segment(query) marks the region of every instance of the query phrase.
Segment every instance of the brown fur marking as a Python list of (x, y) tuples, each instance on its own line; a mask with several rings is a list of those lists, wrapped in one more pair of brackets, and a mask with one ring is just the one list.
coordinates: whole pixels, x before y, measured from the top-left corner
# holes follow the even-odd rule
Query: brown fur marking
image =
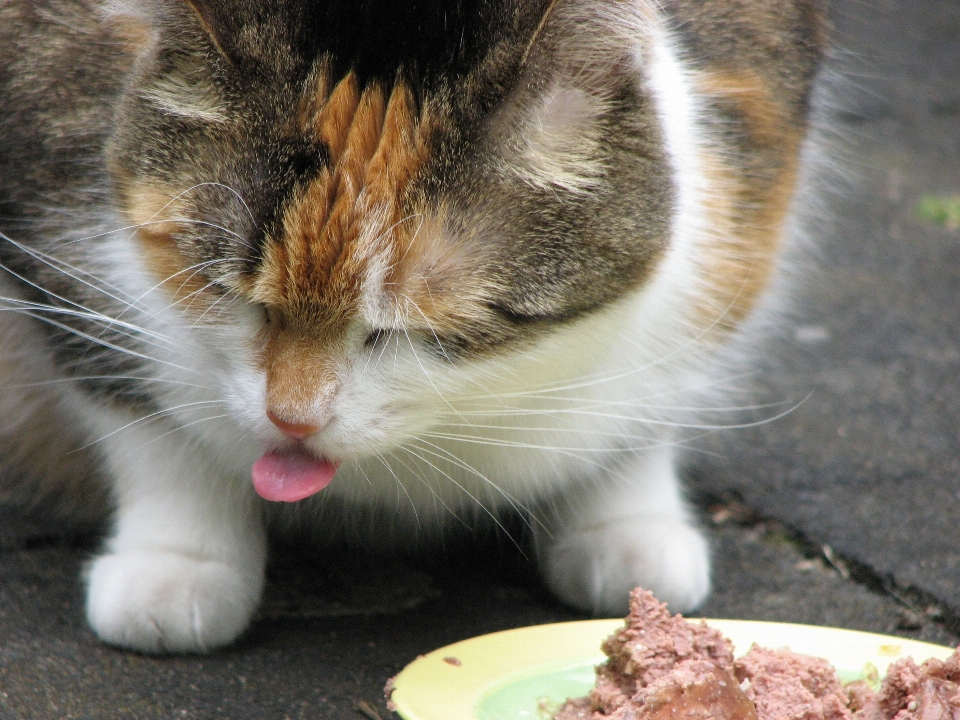
[(385, 283), (386, 288), (397, 301), (399, 311), (407, 327), (441, 335), (462, 332), (468, 326), (484, 326), (492, 321), (499, 324), (499, 320), (493, 317), (486, 301), (496, 296), (487, 273), (481, 272), (484, 265), (480, 244), (461, 239), (455, 242), (444, 237), (442, 215), (433, 215), (417, 220), (417, 228), (402, 248), (402, 254), (392, 266)]
[(318, 336), (294, 325), (288, 325), (285, 319), (275, 318), (276, 327), (271, 328), (270, 337), (261, 359), (266, 379), (266, 406), (269, 411), (288, 422), (321, 426), (330, 418), (323, 410), (319, 417), (315, 411), (318, 404), (322, 407), (329, 404), (335, 396), (339, 385), (338, 376), (337, 357), (342, 351), (342, 335), (328, 332)]
[(159, 279), (157, 287), (170, 295), (174, 304), (187, 315), (199, 319), (222, 298), (211, 289), (211, 280), (201, 267), (196, 267), (187, 261), (169, 236), (140, 230), (137, 234), (145, 253), (146, 264), (153, 276)]
[(330, 166), (288, 206), (283, 219), (283, 237), (269, 240), (259, 278), (254, 290), (255, 299), (267, 306), (296, 315), (307, 313), (328, 317), (352, 313), (371, 254), (399, 241), (402, 235), (410, 232), (408, 223), (401, 222), (405, 207), (407, 186), (425, 158), (424, 121), (415, 111), (412, 93), (401, 81), (396, 84), (388, 98), (384, 88), (372, 84), (360, 92), (353, 73), (339, 82), (323, 106), (310, 115), (311, 129), (330, 151)]
[(221, 297), (211, 289), (210, 279), (201, 266), (194, 265), (180, 250), (171, 236), (179, 229), (176, 198), (178, 194), (170, 189), (140, 185), (133, 188), (128, 198), (128, 212), (134, 223), (139, 226), (135, 236), (143, 250), (147, 268), (156, 280), (157, 287), (171, 297), (172, 302), (188, 315), (197, 318), (202, 317)]
[(715, 159), (716, 152), (705, 153), (701, 158), (705, 173), (711, 180), (710, 225), (717, 236), (706, 257), (707, 296), (700, 308), (701, 319), (714, 327), (732, 329), (744, 319), (769, 281), (785, 220), (793, 194), (803, 130), (795, 124), (792, 113), (772, 96), (763, 78), (747, 70), (736, 73), (705, 73), (698, 78), (698, 89), (720, 106), (729, 110), (738, 118), (742, 128), (746, 168), (734, 170)]

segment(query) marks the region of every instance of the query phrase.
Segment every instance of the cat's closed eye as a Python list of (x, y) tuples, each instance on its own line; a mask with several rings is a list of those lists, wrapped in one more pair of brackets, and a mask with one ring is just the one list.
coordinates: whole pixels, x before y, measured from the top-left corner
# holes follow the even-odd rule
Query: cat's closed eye
[(378, 347), (388, 339), (393, 331), (386, 329), (375, 329), (368, 333), (364, 340), (363, 346), (368, 349), (373, 349)]

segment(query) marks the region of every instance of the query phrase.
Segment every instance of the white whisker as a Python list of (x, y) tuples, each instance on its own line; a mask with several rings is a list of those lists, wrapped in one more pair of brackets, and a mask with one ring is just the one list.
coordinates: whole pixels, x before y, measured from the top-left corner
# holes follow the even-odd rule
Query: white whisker
[(124, 375), (78, 375), (42, 381), (26, 383), (0, 385), (4, 389), (10, 390), (19, 389), (24, 389), (62, 384), (69, 384), (87, 381), (103, 380), (116, 381), (134, 381), (138, 382), (174, 385), (180, 387), (186, 387), (209, 390), (209, 386), (166, 378), (159, 378)]
[(196, 401), (162, 409), (136, 419), (74, 450), (73, 452), (79, 452), (101, 442), (106, 439), (126, 430), (136, 425), (146, 422), (160, 419), (164, 416), (176, 411), (191, 407), (195, 407), (205, 405), (222, 405), (223, 403), (218, 400), (206, 400), (204, 401)]
[(184, 430), (192, 426), (205, 422), (230, 417), (230, 413), (222, 413), (224, 414), (215, 415), (197, 419), (189, 422), (179, 424), (170, 430), (162, 434), (152, 438), (147, 442), (140, 446), (145, 447), (166, 437), (173, 434)]
[[(481, 508), (486, 515), (516, 544), (516, 542), (493, 511), (489, 508), (477, 497), (451, 475), (438, 468), (428, 460), (419, 455), (408, 445), (401, 445), (401, 449), (426, 463), (442, 474), (452, 483), (472, 500), (475, 504), (475, 506)], [(458, 518), (465, 526), (465, 523), (458, 513), (454, 513), (454, 517)]]
[(190, 373), (198, 374), (196, 370), (168, 361), (152, 357), (142, 353), (119, 346), (81, 331), (68, 325), (56, 321), (51, 318), (33, 312), (29, 310), (18, 310), (23, 314), (87, 340), (95, 344), (114, 351), (151, 362), (160, 364)]
[[(8, 303), (14, 307), (4, 307), (0, 304), (0, 311), (6, 311), (21, 312), (36, 318), (38, 313), (48, 313), (88, 320), (102, 326), (106, 329), (111, 328), (119, 334), (136, 339), (148, 338), (162, 340), (167, 347), (171, 344), (164, 336), (148, 331), (137, 325), (117, 320), (93, 311), (71, 309), (53, 305), (15, 298), (0, 296), (0, 303)], [(122, 333), (118, 328), (131, 331)], [(158, 345), (152, 342), (147, 342), (146, 344)]]
[[(513, 509), (519, 513), (524, 514), (529, 512), (523, 503), (511, 495), (481, 472), (467, 463), (457, 456), (443, 447), (430, 442), (423, 437), (410, 436), (404, 446), (408, 450), (412, 442), (417, 444), (413, 446), (421, 451), (426, 452), (438, 459), (451, 463), (478, 478), (504, 498)], [(449, 475), (430, 463), (433, 467), (452, 480)], [(434, 450), (422, 447), (421, 444), (427, 445)]]
[[(407, 498), (414, 514), (418, 528), (422, 527), (421, 526), (419, 515), (416, 504), (406, 489), (402, 481), (381, 453), (379, 452), (374, 455), (394, 478), (399, 490), (401, 490)], [(436, 494), (432, 489), (427, 486), (435, 496), (436, 498)]]

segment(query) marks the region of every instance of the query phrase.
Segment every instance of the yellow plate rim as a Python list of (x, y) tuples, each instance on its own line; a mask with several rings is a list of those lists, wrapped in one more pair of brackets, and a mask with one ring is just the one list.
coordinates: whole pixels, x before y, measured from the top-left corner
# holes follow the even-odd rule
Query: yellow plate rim
[[(414, 660), (396, 676), (391, 699), (403, 720), (476, 720), (479, 706), (490, 693), (503, 686), (541, 673), (587, 662), (599, 663), (605, 658), (598, 646), (603, 639), (623, 626), (623, 619), (601, 619), (530, 626), (478, 636), (437, 649)], [(736, 655), (744, 654), (753, 642), (768, 647), (788, 647), (795, 652), (825, 657), (835, 664), (859, 668), (871, 661), (883, 675), (890, 662), (912, 655), (917, 662), (934, 657), (944, 659), (954, 652), (951, 648), (903, 638), (847, 629), (784, 623), (739, 620), (705, 619), (706, 623), (722, 632), (733, 641)]]

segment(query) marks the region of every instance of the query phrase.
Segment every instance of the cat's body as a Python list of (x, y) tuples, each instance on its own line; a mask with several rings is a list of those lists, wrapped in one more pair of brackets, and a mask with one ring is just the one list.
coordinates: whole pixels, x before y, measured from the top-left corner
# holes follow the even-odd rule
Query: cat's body
[(202, 650), (231, 641), (248, 623), (262, 590), (266, 522), (299, 523), (321, 537), (408, 544), (452, 525), (517, 510), (531, 521), (546, 581), (564, 600), (600, 612), (620, 612), (629, 588), (642, 583), (681, 610), (700, 602), (708, 588), (708, 548), (688, 519), (674, 470), (672, 431), (714, 376), (720, 348), (748, 313), (769, 277), (791, 199), (811, 83), (821, 48), (821, 11), (816, 0), (589, 0), (395, 3), (217, 0), (4, 0), (0, 5), (0, 257), (1, 263), (0, 452), (8, 468), (7, 497), (56, 502), (70, 514), (114, 503), (114, 533), (88, 574), (88, 618), (105, 641), (148, 651)]

